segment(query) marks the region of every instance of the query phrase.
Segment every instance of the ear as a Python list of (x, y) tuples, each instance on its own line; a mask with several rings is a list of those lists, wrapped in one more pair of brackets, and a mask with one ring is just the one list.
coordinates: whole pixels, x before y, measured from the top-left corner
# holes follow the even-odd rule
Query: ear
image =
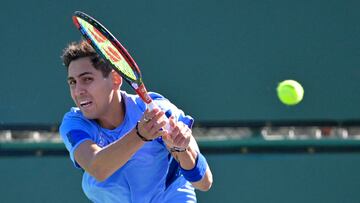
[(114, 89), (116, 89), (116, 90), (120, 88), (122, 84), (122, 78), (117, 72), (113, 71), (110, 73), (112, 74)]

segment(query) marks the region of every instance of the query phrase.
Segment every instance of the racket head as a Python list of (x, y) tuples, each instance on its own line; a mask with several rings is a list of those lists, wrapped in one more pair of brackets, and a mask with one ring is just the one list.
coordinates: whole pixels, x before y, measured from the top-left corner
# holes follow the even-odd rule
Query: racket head
[(80, 11), (76, 11), (72, 18), (75, 25), (79, 30), (85, 39), (95, 50), (101, 57), (111, 64), (114, 70), (122, 76), (125, 81), (131, 85), (131, 86), (144, 101), (146, 103), (150, 103), (152, 100), (148, 94), (142, 80), (142, 76), (139, 67), (131, 56), (121, 43), (113, 36), (111, 32), (106, 29), (103, 25), (92, 17), (85, 13)]

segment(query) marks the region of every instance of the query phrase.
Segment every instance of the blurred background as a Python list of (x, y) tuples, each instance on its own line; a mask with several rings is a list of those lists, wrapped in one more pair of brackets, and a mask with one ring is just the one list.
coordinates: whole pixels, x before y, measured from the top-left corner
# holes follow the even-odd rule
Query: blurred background
[[(60, 58), (63, 49), (68, 43), (82, 39), (71, 20), (73, 12), (79, 10), (89, 14), (103, 23), (122, 43), (132, 55), (141, 69), (148, 90), (161, 93), (186, 112), (195, 118), (194, 134), (213, 171), (215, 183), (209, 193), (198, 192), (198, 202), (205, 202), (360, 202), (358, 190), (360, 186), (360, 91), (358, 79), (360, 75), (360, 25), (359, 0), (327, 0), (305, 1), (288, 0), (258, 1), (243, 0), (153, 1), (117, 1), (109, 0), (97, 1), (65, 0), (7, 1), (2, 2), (0, 10), (1, 22), (0, 53), (2, 61), (0, 72), (0, 193), (2, 202), (88, 202), (81, 189), (81, 172), (74, 168), (57, 132), (63, 115), (73, 105), (66, 82), (66, 72)], [(293, 79), (299, 81), (305, 89), (304, 100), (297, 106), (285, 106), (277, 99), (276, 85), (284, 79)], [(124, 84), (123, 89), (133, 92)]]

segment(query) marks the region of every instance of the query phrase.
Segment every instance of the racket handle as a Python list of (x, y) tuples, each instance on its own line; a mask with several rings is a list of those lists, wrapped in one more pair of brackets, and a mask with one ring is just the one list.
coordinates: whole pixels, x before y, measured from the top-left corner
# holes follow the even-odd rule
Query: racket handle
[(158, 106), (152, 101), (151, 102), (146, 104), (147, 109), (149, 109), (151, 111)]
[[(155, 108), (159, 107), (152, 101), (151, 102), (146, 104), (147, 109), (149, 109), (151, 111)], [(169, 131), (171, 131), (171, 129), (170, 125), (169, 120), (165, 114), (163, 117), (163, 118), (166, 122), (165, 129)]]

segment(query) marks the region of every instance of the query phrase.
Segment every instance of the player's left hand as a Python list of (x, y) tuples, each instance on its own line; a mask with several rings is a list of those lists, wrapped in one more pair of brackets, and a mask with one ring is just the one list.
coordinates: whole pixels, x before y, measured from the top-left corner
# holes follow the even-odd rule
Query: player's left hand
[(163, 140), (167, 145), (170, 148), (175, 147), (179, 148), (184, 149), (188, 148), (192, 135), (192, 132), (190, 128), (182, 122), (176, 122), (173, 116), (169, 118), (170, 127), (171, 129), (170, 131), (166, 131), (165, 135), (162, 136)]

